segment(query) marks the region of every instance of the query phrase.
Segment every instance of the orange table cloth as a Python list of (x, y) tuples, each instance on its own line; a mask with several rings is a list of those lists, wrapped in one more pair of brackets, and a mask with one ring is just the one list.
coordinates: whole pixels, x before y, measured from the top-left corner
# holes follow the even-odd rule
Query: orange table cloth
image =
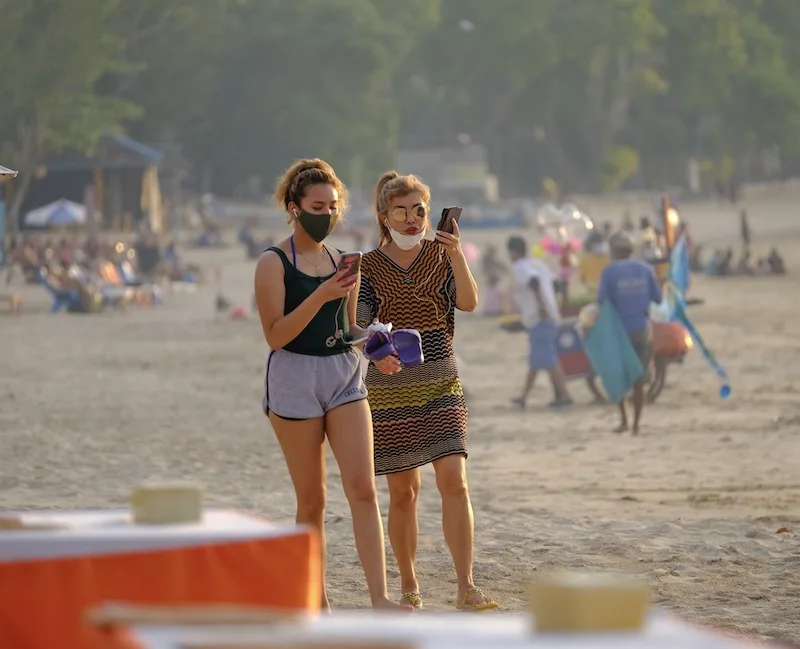
[(97, 634), (83, 619), (87, 609), (112, 601), (159, 605), (204, 604), (210, 603), (318, 610), (321, 592), (318, 544), (314, 531), (305, 527), (275, 525), (266, 520), (231, 511), (207, 510), (201, 524), (166, 526), (133, 525), (128, 511), (13, 513), (27, 522), (63, 525), (64, 529), (0, 531), (0, 647), (11, 649), (87, 649), (96, 647)]

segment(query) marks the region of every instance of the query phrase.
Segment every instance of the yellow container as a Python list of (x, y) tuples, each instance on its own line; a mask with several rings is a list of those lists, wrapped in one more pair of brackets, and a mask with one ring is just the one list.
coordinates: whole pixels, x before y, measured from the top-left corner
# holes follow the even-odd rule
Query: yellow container
[(190, 483), (159, 483), (135, 486), (131, 494), (131, 507), (132, 517), (135, 524), (150, 525), (161, 525), (195, 523), (202, 521), (203, 507), (203, 494), (201, 486)]
[(589, 289), (595, 289), (599, 286), (600, 278), (604, 269), (611, 263), (611, 259), (609, 255), (604, 255), (586, 252), (584, 252), (580, 257), (578, 268), (578, 274), (582, 284)]
[(537, 632), (577, 632), (632, 631), (641, 629), (645, 622), (649, 604), (649, 588), (643, 580), (625, 575), (564, 572), (541, 575), (530, 587), (530, 604)]

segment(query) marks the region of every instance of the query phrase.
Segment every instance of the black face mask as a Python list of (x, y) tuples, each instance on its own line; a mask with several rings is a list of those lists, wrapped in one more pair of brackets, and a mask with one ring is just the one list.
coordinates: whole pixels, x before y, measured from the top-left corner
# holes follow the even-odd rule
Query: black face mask
[(302, 209), (297, 216), (299, 224), (312, 240), (318, 243), (322, 242), (332, 231), (337, 221), (337, 215), (332, 213), (318, 214), (310, 213)]

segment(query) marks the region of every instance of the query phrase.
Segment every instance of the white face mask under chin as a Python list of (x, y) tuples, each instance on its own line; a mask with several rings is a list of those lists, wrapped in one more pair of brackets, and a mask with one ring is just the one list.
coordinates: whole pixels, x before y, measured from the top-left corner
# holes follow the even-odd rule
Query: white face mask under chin
[(431, 241), (435, 240), (435, 235), (431, 230), (427, 229), (412, 235), (404, 234), (393, 229), (389, 228), (390, 235), (394, 243), (402, 250), (410, 250), (420, 243), (424, 239)]

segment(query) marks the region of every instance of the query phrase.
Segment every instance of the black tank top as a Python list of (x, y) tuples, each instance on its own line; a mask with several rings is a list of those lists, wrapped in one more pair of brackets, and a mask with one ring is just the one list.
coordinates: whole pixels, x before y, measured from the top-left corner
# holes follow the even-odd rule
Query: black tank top
[[(287, 351), (304, 355), (323, 356), (335, 355), (349, 350), (350, 346), (343, 341), (341, 337), (336, 337), (336, 332), (345, 330), (346, 306), (344, 299), (326, 302), (305, 328), (291, 341), (282, 348)], [(283, 262), (285, 291), (284, 315), (291, 313), (325, 281), (335, 273), (320, 277), (310, 276), (297, 269), (294, 262), (290, 261), (285, 252), (277, 247), (272, 247), (267, 250), (276, 252)], [(325, 247), (332, 262), (333, 258)]]

